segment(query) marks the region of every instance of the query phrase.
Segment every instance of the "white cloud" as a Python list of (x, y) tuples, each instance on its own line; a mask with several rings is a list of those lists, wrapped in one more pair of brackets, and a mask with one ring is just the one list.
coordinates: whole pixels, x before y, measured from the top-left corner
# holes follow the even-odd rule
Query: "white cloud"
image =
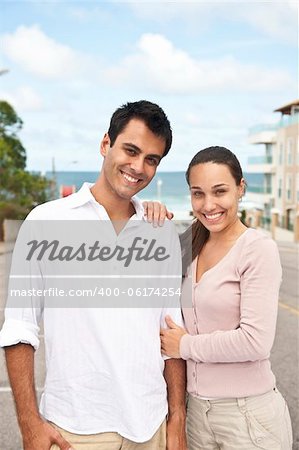
[(171, 41), (159, 34), (143, 34), (137, 43), (135, 52), (122, 60), (119, 65), (111, 68), (106, 71), (107, 80), (120, 84), (124, 83), (155, 90), (161, 93), (174, 94), (192, 94), (209, 91), (218, 91), (231, 89), (235, 91), (237, 89), (247, 92), (254, 91), (270, 91), (282, 87), (291, 82), (290, 76), (283, 70), (268, 69), (252, 64), (242, 64), (232, 57), (224, 57), (219, 59), (201, 60), (194, 58), (186, 52), (174, 46)]
[(37, 111), (42, 109), (43, 103), (42, 99), (38, 93), (33, 89), (29, 86), (21, 86), (15, 89), (13, 93), (9, 92), (0, 92), (0, 97), (5, 100), (12, 104), (14, 108), (21, 112), (28, 111)]
[(267, 35), (278, 39), (282, 41), (288, 41), (297, 44), (298, 28), (298, 16), (296, 12), (298, 13), (298, 3), (293, 1), (287, 1), (283, 2), (260, 3), (257, 7), (247, 5), (245, 9), (240, 7), (236, 9), (235, 16), (237, 20), (240, 19), (250, 24), (260, 31)]
[(187, 23), (191, 26), (197, 26), (197, 30), (207, 29), (210, 23), (220, 19), (229, 21), (246, 23), (258, 29), (260, 33), (282, 41), (291, 42), (296, 45), (297, 41), (298, 29), (298, 2), (294, 0), (275, 1), (271, 0), (258, 1), (254, 0), (241, 0), (234, 2), (223, 0), (212, 1), (202, 0), (191, 1), (187, 0), (163, 1), (154, 1), (148, 2), (145, 0), (142, 1), (129, 3), (128, 5), (138, 18), (148, 19), (163, 23), (170, 21), (176, 18)]
[(2, 43), (3, 53), (10, 59), (21, 66), (25, 70), (33, 74), (46, 78), (64, 78), (74, 74), (80, 72), (80, 66), (82, 62), (79, 54), (66, 45), (62, 45), (46, 35), (36, 24), (30, 27), (22, 26), (18, 27), (14, 33), (2, 35)]

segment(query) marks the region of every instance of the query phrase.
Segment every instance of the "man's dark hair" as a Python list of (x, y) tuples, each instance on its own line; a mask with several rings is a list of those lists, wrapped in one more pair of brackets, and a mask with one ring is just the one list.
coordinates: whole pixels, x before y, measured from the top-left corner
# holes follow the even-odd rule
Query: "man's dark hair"
[(117, 109), (112, 115), (108, 132), (108, 133), (112, 147), (117, 137), (125, 128), (130, 120), (134, 119), (138, 119), (144, 122), (149, 129), (157, 136), (165, 140), (165, 150), (163, 154), (163, 158), (169, 152), (172, 142), (172, 132), (170, 123), (164, 111), (156, 104), (145, 100), (141, 100), (136, 102), (128, 102)]

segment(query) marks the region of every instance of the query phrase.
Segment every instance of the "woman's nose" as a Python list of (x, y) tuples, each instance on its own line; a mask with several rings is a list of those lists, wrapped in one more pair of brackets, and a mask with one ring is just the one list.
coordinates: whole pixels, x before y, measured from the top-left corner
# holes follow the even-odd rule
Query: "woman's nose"
[(213, 197), (206, 196), (204, 203), (204, 210), (209, 211), (213, 211), (215, 208), (215, 202)]

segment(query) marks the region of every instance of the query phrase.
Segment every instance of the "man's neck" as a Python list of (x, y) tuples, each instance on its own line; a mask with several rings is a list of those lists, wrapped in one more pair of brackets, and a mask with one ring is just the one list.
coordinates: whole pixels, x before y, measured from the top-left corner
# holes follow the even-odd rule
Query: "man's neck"
[(97, 202), (103, 206), (112, 221), (126, 221), (130, 219), (136, 212), (133, 204), (130, 199), (122, 199), (116, 198), (110, 191), (107, 195), (106, 189), (97, 181), (91, 189), (91, 192)]

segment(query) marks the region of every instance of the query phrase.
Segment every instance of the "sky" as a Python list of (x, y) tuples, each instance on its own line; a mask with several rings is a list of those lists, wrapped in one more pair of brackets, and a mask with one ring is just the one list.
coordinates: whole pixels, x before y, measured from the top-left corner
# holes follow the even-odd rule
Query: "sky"
[(248, 156), (262, 153), (262, 148), (248, 144), (248, 129), (256, 124), (277, 122), (280, 115), (272, 111), (298, 97), (298, 3), (291, 1), (240, 1), (235, 2), (171, 1), (132, 2), (98, 1), (24, 1), (0, 0), (1, 11), (0, 26), (0, 69), (10, 70), (0, 77), (0, 99), (10, 102), (24, 122), (20, 137), (27, 152), (27, 166), (29, 170), (50, 171), (54, 157), (56, 170), (99, 171), (102, 163), (98, 145), (109, 126), (110, 118), (115, 109), (128, 101), (146, 99), (157, 103), (164, 109), (170, 120), (174, 136), (172, 149), (160, 165), (159, 170), (168, 171), (185, 170), (193, 155), (200, 149), (214, 145), (226, 146), (238, 156), (245, 171)]

